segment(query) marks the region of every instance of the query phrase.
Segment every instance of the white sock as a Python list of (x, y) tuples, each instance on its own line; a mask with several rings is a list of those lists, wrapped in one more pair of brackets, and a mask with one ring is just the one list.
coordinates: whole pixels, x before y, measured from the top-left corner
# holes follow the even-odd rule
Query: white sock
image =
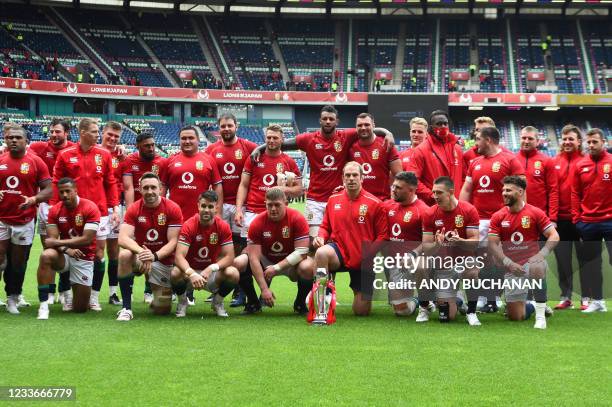
[(545, 318), (545, 315), (546, 303), (536, 303), (535, 306), (535, 312), (536, 318)]
[(92, 290), (91, 293), (90, 298), (90, 302), (98, 302), (99, 298), (99, 291)]
[(41, 302), (39, 308), (40, 309), (44, 309), (48, 310), (48, 302), (44, 301), (46, 302)]
[(115, 294), (117, 294), (118, 291), (117, 290), (118, 286), (109, 286), (109, 296), (111, 296)]
[(73, 297), (73, 294), (71, 290), (67, 290), (60, 293), (64, 295), (64, 301), (69, 300), (71, 301)]

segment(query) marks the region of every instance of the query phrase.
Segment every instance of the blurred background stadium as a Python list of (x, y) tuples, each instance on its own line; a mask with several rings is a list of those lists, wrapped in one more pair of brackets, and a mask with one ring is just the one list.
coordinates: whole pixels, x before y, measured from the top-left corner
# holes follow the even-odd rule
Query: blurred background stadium
[[(339, 107), (343, 126), (351, 126), (355, 115), (368, 109), (376, 114), (378, 125), (393, 128), (400, 149), (408, 147), (408, 120), (415, 115), (427, 116), (434, 107), (449, 108), (454, 132), (468, 140), (474, 117), (486, 115), (494, 118), (508, 148), (517, 150), (520, 127), (534, 124), (540, 131), (541, 149), (555, 155), (562, 126), (570, 121), (584, 128), (601, 127), (609, 135), (612, 119), (612, 0), (377, 0), (369, 1), (213, 0), (201, 1), (59, 0), (53, 1), (2, 2), (0, 6), (0, 121), (12, 120), (25, 124), (35, 140), (45, 138), (47, 124), (53, 117), (99, 117), (102, 121), (114, 119), (126, 124), (123, 142), (130, 145), (140, 130), (153, 130), (162, 153), (176, 152), (180, 125), (199, 124), (212, 142), (218, 134), (214, 119), (225, 110), (236, 114), (241, 124), (238, 135), (262, 143), (264, 126), (280, 122), (290, 135), (318, 127), (318, 109), (330, 99)], [(180, 96), (158, 88), (183, 88)], [(129, 95), (113, 89), (139, 89)], [(405, 97), (393, 100), (392, 95), (402, 93)], [(267, 91), (274, 96), (266, 102)]]

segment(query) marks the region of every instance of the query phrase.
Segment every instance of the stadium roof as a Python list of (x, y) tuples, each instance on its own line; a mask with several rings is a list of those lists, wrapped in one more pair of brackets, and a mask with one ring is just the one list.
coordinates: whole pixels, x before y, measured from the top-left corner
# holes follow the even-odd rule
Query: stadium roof
[(176, 11), (180, 12), (213, 14), (222, 13), (233, 13), (250, 14), (254, 13), (273, 14), (294, 14), (353, 16), (400, 16), (480, 14), (490, 18), (496, 18), (501, 10), (504, 15), (553, 15), (608, 16), (612, 15), (612, 0), (149, 0), (145, 1), (139, 0), (24, 0), (16, 3), (75, 6), (85, 8), (92, 7), (106, 7), (139, 10)]

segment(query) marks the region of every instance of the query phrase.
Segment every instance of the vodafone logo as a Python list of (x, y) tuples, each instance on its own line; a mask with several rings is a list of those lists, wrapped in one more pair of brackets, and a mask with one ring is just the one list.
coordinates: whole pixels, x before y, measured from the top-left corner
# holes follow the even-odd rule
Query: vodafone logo
[(151, 229), (147, 231), (146, 236), (147, 240), (150, 241), (155, 241), (158, 239), (159, 235), (158, 231), (154, 229)]
[(536, 169), (535, 172), (534, 170), (535, 175), (540, 175), (541, 173), (541, 171)]
[(485, 175), (485, 176), (480, 177), (479, 181), (479, 185), (483, 188), (488, 188), (491, 183), (490, 177)]
[(68, 232), (69, 236), (72, 238), (78, 237), (79, 236), (77, 232), (72, 228), (70, 228)]
[(197, 94), (197, 98), (200, 99), (209, 99), (209, 94), (207, 90), (199, 90)]
[(194, 179), (194, 175), (193, 174), (189, 172), (185, 172), (184, 174), (183, 172), (182, 179), (181, 177), (183, 183), (186, 184), (190, 184), (192, 183)]
[(323, 157), (323, 165), (327, 167), (330, 167), (334, 165), (335, 163), (335, 158), (331, 155), (327, 155)]
[(229, 175), (233, 174), (235, 172), (236, 168), (234, 164), (230, 162), (229, 162), (225, 164), (223, 168), (225, 173)]
[(371, 164), (367, 163), (363, 163), (362, 166), (362, 170), (363, 168), (364, 175), (367, 175), (371, 173), (372, 172), (372, 168)]
[(518, 245), (522, 243), (524, 239), (523, 235), (519, 232), (514, 232), (511, 236), (510, 240), (514, 245)]
[(278, 242), (276, 242), (271, 246), (271, 250), (276, 253), (282, 252), (282, 251), (284, 247), (283, 247), (282, 243)]
[(263, 178), (263, 181), (264, 185), (269, 186), (273, 185), (275, 181), (275, 179), (274, 175), (270, 174), (266, 174)]
[(397, 223), (395, 223), (392, 227), (391, 229), (392, 235), (396, 237), (400, 235), (401, 233), (401, 226)]
[(8, 188), (14, 189), (18, 187), (19, 185), (19, 179), (15, 176), (9, 176), (6, 180), (6, 184)]
[(208, 247), (204, 246), (205, 247), (200, 248), (197, 253), (199, 258), (204, 259), (208, 258), (209, 252), (209, 251)]
[(67, 93), (76, 94), (78, 90), (78, 88), (76, 84), (74, 83), (69, 83), (67, 87)]

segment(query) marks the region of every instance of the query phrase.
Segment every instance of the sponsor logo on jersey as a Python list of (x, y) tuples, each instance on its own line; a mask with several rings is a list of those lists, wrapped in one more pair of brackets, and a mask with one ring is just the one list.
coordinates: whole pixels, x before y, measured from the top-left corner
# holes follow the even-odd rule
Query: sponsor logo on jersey
[(132, 170), (135, 171), (139, 171), (139, 166), (137, 165), (132, 165)]
[(481, 169), (481, 165), (479, 164), (477, 165), (473, 168), (477, 171)]
[(24, 162), (25, 163), (21, 163), (21, 165), (20, 170), (21, 174), (28, 174), (29, 172), (29, 168), (30, 168), (29, 164)]
[(202, 235), (198, 234), (197, 236), (196, 234), (195, 240), (199, 242), (202, 241), (203, 238)]
[(283, 248), (284, 248), (282, 244), (283, 243), (278, 242), (274, 242), (276, 243), (272, 244), (271, 249), (273, 252), (278, 253), (282, 252)]
[(138, 218), (138, 222), (141, 223), (145, 223), (147, 222), (147, 218), (144, 216), (139, 216)]
[(361, 157), (361, 153), (359, 152), (354, 152), (354, 158), (359, 158)]
[(365, 204), (363, 204), (359, 206), (359, 215), (361, 216), (365, 216), (367, 214), (368, 206)]
[(497, 161), (493, 163), (492, 167), (492, 171), (496, 173), (499, 172), (499, 171), (501, 167), (501, 163)]
[(319, 150), (322, 149), (323, 149), (323, 145), (318, 143), (316, 144), (315, 145), (315, 149)]
[(378, 160), (380, 155), (380, 153), (378, 149), (374, 149), (372, 152), (372, 159), (374, 160)]
[(162, 226), (166, 224), (166, 215), (163, 213), (159, 213), (161, 214), (158, 214), (157, 222), (159, 226)]
[(241, 160), (243, 158), (243, 154), (242, 150), (235, 150), (234, 154), (236, 159)]
[(56, 155), (52, 152), (48, 152), (50, 151), (46, 152), (46, 158), (48, 158), (53, 159), (55, 156)]
[(0, 170), (7, 170), (8, 168), (6, 164), (2, 164), (1, 166), (0, 164)]
[(272, 233), (269, 231), (265, 231), (264, 230), (263, 235), (266, 238), (270, 238), (272, 237)]
[(290, 234), (289, 228), (288, 226), (284, 226), (282, 229), (282, 237), (285, 238), (289, 238)]
[(67, 223), (67, 218), (63, 216), (60, 216), (58, 220), (60, 224), (61, 223)]
[(215, 156), (215, 158), (223, 158), (223, 153), (221, 152), (217, 152)]
[(459, 228), (464, 226), (464, 217), (461, 215), (456, 215), (455, 218), (455, 227), (457, 227)]
[(95, 154), (94, 159), (95, 162), (97, 166), (101, 166), (102, 164), (102, 156), (99, 154)]
[(555, 169), (560, 170), (561, 168), (561, 166), (560, 165), (556, 165), (555, 168)]
[(196, 161), (196, 169), (199, 170), (203, 170), (204, 164), (202, 161)]
[(277, 173), (285, 172), (284, 171), (284, 167), (282, 163), (277, 163), (276, 165), (276, 169)]
[(209, 239), (209, 243), (214, 245), (218, 243), (218, 234), (215, 232), (214, 232), (210, 234)]
[(504, 221), (502, 221), (501, 226), (505, 228), (508, 227), (510, 227), (510, 222), (506, 220)]
[(336, 203), (334, 206), (334, 209), (337, 210), (341, 210), (341, 205), (340, 203)]
[(342, 143), (341, 145), (340, 141), (335, 141), (334, 144), (334, 148), (336, 152), (341, 152), (342, 150)]
[(435, 220), (435, 226), (440, 227), (440, 226), (444, 226), (444, 221), (440, 219)]
[(388, 216), (392, 217), (395, 216), (395, 212), (394, 210), (390, 210), (388, 213)]
[(408, 221), (409, 223), (413, 215), (412, 211), (407, 211), (409, 212), (406, 212), (403, 218), (403, 221), (407, 223)]
[(176, 162), (175, 164), (174, 162), (174, 167), (181, 167), (182, 165), (182, 163), (180, 162)]
[(83, 219), (84, 221), (83, 215), (79, 213), (75, 217), (75, 224), (78, 228), (79, 227), (83, 226)]
[(265, 168), (265, 164), (262, 162), (258, 162), (257, 167), (260, 168)]
[(541, 169), (542, 167), (542, 162), (540, 161), (536, 161), (534, 164), (534, 168), (537, 169)]
[(73, 163), (77, 163), (78, 162), (78, 158), (76, 157), (70, 157), (69, 162), (75, 164)]
[(530, 228), (530, 217), (528, 216), (523, 216), (521, 220), (521, 222), (522, 228), (526, 229)]
[(587, 172), (589, 171), (589, 167), (584, 167), (582, 170), (583, 174), (585, 172)]

